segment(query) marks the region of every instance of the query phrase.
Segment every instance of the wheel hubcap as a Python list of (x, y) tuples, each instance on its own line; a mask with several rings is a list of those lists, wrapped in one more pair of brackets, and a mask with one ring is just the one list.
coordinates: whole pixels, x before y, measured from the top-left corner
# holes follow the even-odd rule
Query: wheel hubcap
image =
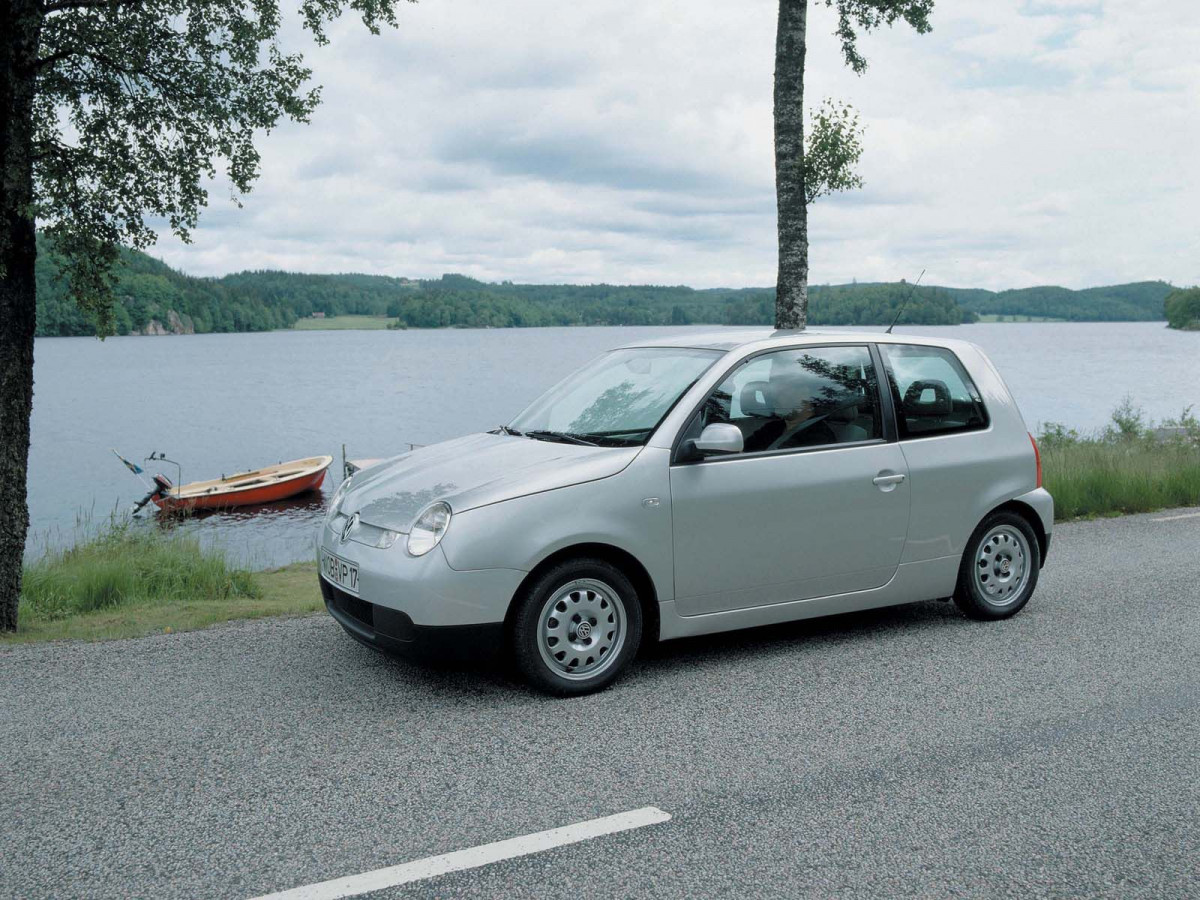
[(993, 529), (982, 540), (976, 554), (975, 581), (981, 595), (994, 606), (1006, 606), (1016, 602), (1020, 597), (1025, 584), (1030, 555), (1028, 542), (1024, 534), (1013, 526), (1001, 525)]
[(554, 592), (544, 605), (539, 616), (538, 635), (539, 652), (546, 665), (558, 675), (573, 680), (585, 680), (596, 676), (609, 667), (618, 655), (625, 639), (626, 619), (624, 605), (616, 591), (603, 582), (592, 579), (577, 579), (564, 585)]

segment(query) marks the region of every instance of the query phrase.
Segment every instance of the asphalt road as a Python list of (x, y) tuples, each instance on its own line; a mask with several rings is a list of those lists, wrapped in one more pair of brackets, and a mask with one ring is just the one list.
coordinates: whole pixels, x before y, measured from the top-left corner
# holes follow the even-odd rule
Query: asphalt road
[(0, 649), (0, 897), (250, 897), (647, 806), (672, 814), (668, 822), (379, 892), (371, 897), (827, 897), (1200, 897), (1200, 509), (1059, 526), (1038, 593), (1019, 617), (1003, 623), (979, 624), (936, 602), (661, 646), (605, 694), (574, 700), (545, 699), (498, 675), (434, 672), (382, 658), (355, 644), (324, 615), (97, 645), (68, 644)]

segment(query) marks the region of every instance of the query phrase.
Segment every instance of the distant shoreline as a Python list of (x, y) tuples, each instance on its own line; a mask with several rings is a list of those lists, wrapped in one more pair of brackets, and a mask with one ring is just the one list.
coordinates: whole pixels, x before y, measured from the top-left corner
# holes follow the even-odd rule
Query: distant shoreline
[[(578, 323), (574, 324), (485, 326), (471, 325), (416, 326), (392, 327), (399, 319), (364, 315), (335, 317), (333, 321), (305, 319), (290, 327), (244, 331), (176, 332), (134, 333), (109, 337), (175, 337), (305, 332), (369, 331), (401, 330), (406, 331), (507, 331), (555, 328), (651, 328), (672, 329), (707, 328), (711, 329), (769, 327), (769, 323), (751, 324), (708, 323), (700, 322), (683, 325), (643, 324)], [(1032, 324), (1043, 325), (1103, 325), (1160, 324), (1164, 329), (1200, 333), (1197, 329), (1171, 329), (1165, 319), (1095, 320), (1085, 321), (1036, 317), (1002, 316), (980, 316), (977, 322), (952, 324), (910, 323), (899, 322), (897, 328), (946, 327), (956, 328), (975, 324), (984, 325)], [(822, 324), (810, 326), (810, 331), (819, 331), (826, 328), (855, 329), (885, 328), (889, 322), (845, 324)], [(39, 335), (37, 340), (86, 337), (96, 339), (94, 335)]]

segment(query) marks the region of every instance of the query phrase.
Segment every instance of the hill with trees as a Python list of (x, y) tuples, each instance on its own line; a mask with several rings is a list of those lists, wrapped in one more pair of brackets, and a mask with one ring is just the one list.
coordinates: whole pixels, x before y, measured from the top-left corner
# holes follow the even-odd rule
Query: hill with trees
[(1027, 316), (1064, 319), (1070, 321), (1139, 321), (1160, 320), (1164, 318), (1163, 302), (1173, 287), (1164, 281), (1147, 281), (1120, 285), (1074, 290), (1053, 286), (1034, 287), (996, 292), (973, 290), (949, 289), (950, 293), (963, 308), (981, 315)]
[[(248, 271), (213, 279), (188, 276), (143, 253), (125, 250), (115, 275), (117, 333), (261, 331), (288, 327), (312, 314), (390, 316), (399, 327), (515, 327), (585, 325), (768, 325), (774, 320), (774, 288), (698, 289), (683, 286), (547, 285), (484, 282), (453, 273), (428, 281), (359, 274), (314, 275), (271, 271)], [(813, 325), (884, 325), (890, 323), (903, 303), (905, 324), (944, 325), (975, 321), (978, 315), (1034, 316), (1089, 321), (1162, 319), (1164, 299), (1172, 287), (1161, 281), (1075, 291), (1051, 286), (998, 292), (929, 286), (913, 287), (902, 282), (812, 286), (809, 322)], [(38, 336), (95, 334), (92, 322), (77, 308), (59, 274), (59, 261), (45, 240), (38, 254)]]

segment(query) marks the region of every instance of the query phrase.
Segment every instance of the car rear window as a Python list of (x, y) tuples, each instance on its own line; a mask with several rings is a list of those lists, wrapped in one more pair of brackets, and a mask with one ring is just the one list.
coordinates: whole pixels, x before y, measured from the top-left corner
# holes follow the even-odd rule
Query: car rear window
[(879, 348), (883, 357), (895, 404), (901, 439), (981, 429), (988, 425), (988, 416), (980, 394), (961, 362), (952, 351), (942, 347), (902, 344), (880, 344)]

